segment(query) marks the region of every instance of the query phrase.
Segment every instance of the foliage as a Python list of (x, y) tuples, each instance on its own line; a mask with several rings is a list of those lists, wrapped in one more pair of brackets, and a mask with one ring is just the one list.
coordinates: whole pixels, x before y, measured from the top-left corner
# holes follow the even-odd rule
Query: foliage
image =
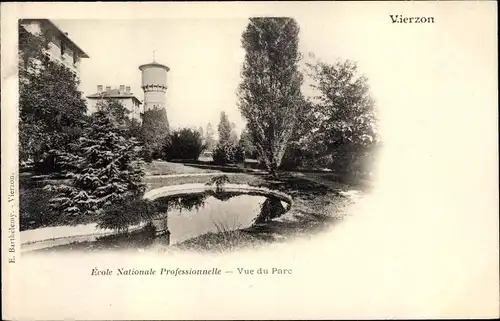
[(214, 132), (212, 124), (209, 122), (207, 125), (204, 138), (206, 149), (207, 151), (211, 151), (214, 149), (215, 145)]
[(234, 156), (234, 163), (243, 163), (245, 160), (245, 151), (242, 145), (234, 145), (234, 151), (235, 149)]
[(27, 73), (35, 72), (40, 67), (40, 63), (45, 57), (44, 50), (48, 49), (48, 42), (47, 38), (43, 35), (36, 36), (27, 31), (21, 24), (22, 20), (18, 25), (18, 52), (19, 58), (18, 62), (20, 78), (25, 78)]
[(245, 127), (241, 134), (238, 144), (244, 152), (244, 156), (249, 157), (247, 158), (257, 159), (258, 155), (257, 150), (252, 141), (249, 133), (247, 128)]
[(142, 142), (144, 146), (143, 153), (144, 160), (150, 162), (154, 159), (163, 157), (163, 154), (165, 141), (169, 135), (169, 124), (165, 108), (156, 108), (145, 111), (143, 116), (142, 133)]
[(296, 127), (301, 105), (304, 101), (300, 91), (303, 78), (298, 69), (298, 64), (300, 57), (298, 50), (299, 35), (299, 27), (295, 20), (290, 18), (251, 18), (242, 36), (242, 45), (246, 52), (242, 73), (243, 80), (239, 88), (239, 107), (243, 116), (247, 121), (247, 126), (253, 142), (261, 158), (270, 172), (275, 175), (290, 140)]
[(20, 26), (19, 31), (19, 60), (20, 64), (19, 73), (19, 107), (20, 111), (19, 126), (20, 149), (19, 153), (21, 163), (33, 163), (38, 171), (52, 172), (58, 170), (56, 157), (50, 151), (56, 149), (62, 150), (81, 135), (87, 119), (86, 114), (87, 108), (81, 93), (78, 89), (79, 80), (69, 69), (60, 63), (49, 60), (44, 54), (47, 42), (43, 35), (37, 36), (33, 35)]
[(347, 60), (329, 64), (319, 61), (314, 64), (308, 64), (314, 81), (313, 86), (319, 93), (314, 102), (314, 110), (316, 117), (316, 128), (310, 138), (314, 145), (315, 152), (318, 158), (327, 158), (330, 167), (341, 173), (364, 172), (364, 159), (369, 156), (379, 140), (377, 133), (375, 109), (374, 101), (370, 95), (367, 77), (358, 74), (357, 63)]
[(217, 188), (218, 188), (229, 182), (229, 178), (227, 175), (223, 174), (224, 175), (220, 175), (212, 177), (206, 184), (206, 185), (210, 186), (215, 184)]
[(52, 207), (67, 216), (72, 217), (98, 215), (101, 208), (120, 201), (127, 197), (141, 195), (145, 188), (142, 179), (144, 175), (140, 162), (135, 161), (140, 150), (139, 143), (136, 139), (126, 137), (126, 127), (116, 119), (109, 110), (101, 109), (92, 115), (91, 122), (77, 142), (70, 144), (70, 152), (56, 151), (64, 165), (66, 177), (73, 179), (71, 184), (49, 185), (45, 187), (49, 190), (53, 191), (57, 194), (50, 202)]
[(215, 164), (220, 165), (239, 163), (243, 162), (245, 158), (244, 150), (242, 146), (236, 145), (230, 142), (226, 142), (224, 143), (219, 143), (214, 150), (212, 156)]
[(225, 143), (230, 141), (231, 139), (231, 134), (232, 128), (231, 124), (228, 119), (227, 115), (223, 110), (220, 115), (220, 121), (218, 127), (219, 143)]
[(142, 126), (140, 122), (135, 119), (129, 119), (128, 122), (128, 130), (126, 134), (127, 137), (132, 137), (142, 142), (143, 137), (142, 132)]
[(294, 170), (300, 167), (305, 167), (319, 165), (315, 157), (315, 153), (308, 148), (311, 146), (302, 146), (301, 144), (294, 142), (288, 147), (284, 155), (280, 168), (284, 170)]
[(188, 128), (184, 128), (173, 132), (170, 136), (165, 146), (165, 151), (166, 159), (169, 160), (174, 159), (197, 160), (204, 148), (200, 132)]
[(50, 192), (46, 191), (41, 188), (29, 187), (31, 188), (20, 188), (20, 203), (19, 201), (20, 227), (20, 231), (47, 226), (60, 219), (61, 214), (49, 207), (48, 204), (52, 196)]
[(235, 129), (236, 125), (233, 123), (231, 123), (231, 129), (229, 137), (229, 142), (230, 142), (234, 145), (238, 144), (239, 139), (238, 136), (238, 135)]
[(131, 122), (128, 116), (130, 112), (121, 102), (115, 99), (106, 99), (97, 103), (96, 108), (98, 110), (103, 110), (109, 113), (109, 116), (113, 118), (115, 122), (116, 122), (122, 125), (127, 125)]
[(125, 128), (124, 136), (128, 138), (134, 138), (142, 142), (142, 133), (141, 124), (135, 119), (131, 119), (129, 116), (130, 112), (119, 100), (113, 99), (107, 99), (102, 101), (98, 102), (96, 106), (97, 110), (105, 110), (109, 112), (111, 117), (121, 126)]

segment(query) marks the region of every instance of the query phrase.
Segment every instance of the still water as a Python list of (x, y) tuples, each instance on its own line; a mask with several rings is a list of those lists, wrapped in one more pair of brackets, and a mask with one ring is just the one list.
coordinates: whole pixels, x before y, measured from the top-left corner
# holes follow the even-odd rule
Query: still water
[(192, 193), (158, 198), (154, 200), (158, 213), (148, 226), (141, 230), (124, 234), (99, 237), (95, 241), (75, 243), (45, 249), (42, 251), (65, 250), (88, 250), (146, 248), (154, 244), (173, 245), (204, 234), (248, 228), (256, 223), (261, 223), (285, 213), (291, 205), (285, 201), (273, 196), (256, 193), (222, 192), (207, 191), (198, 193)]

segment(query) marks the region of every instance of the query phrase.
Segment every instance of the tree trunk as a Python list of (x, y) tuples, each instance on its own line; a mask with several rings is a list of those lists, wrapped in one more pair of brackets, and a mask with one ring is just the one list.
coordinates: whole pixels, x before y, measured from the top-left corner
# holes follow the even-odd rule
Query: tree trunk
[(273, 178), (278, 179), (279, 177), (279, 173), (278, 168), (274, 162), (271, 162), (269, 167), (268, 169), (270, 174)]

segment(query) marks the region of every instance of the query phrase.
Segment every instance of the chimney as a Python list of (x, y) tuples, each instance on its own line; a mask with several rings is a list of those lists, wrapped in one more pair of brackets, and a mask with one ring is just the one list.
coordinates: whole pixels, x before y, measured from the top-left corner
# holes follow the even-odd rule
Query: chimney
[(119, 89), (120, 93), (123, 93), (125, 90), (125, 86), (124, 85), (120, 85)]
[(126, 86), (126, 93), (130, 93), (131, 89), (131, 87), (130, 86)]
[(97, 88), (97, 92), (100, 93), (101, 93), (103, 89), (103, 85), (98, 85)]
[(110, 91), (111, 90), (111, 86), (106, 86), (106, 91)]

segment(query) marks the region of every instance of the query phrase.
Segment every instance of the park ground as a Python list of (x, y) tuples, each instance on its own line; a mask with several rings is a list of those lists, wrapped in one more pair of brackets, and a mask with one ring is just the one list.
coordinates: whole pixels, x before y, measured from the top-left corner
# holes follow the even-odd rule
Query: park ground
[[(358, 199), (368, 187), (361, 185), (341, 183), (332, 173), (324, 172), (282, 172), (277, 179), (270, 176), (264, 171), (226, 166), (214, 166), (202, 161), (195, 164), (159, 161), (154, 161), (145, 165), (145, 180), (148, 190), (164, 186), (197, 183), (205, 183), (215, 176), (225, 174), (231, 184), (245, 184), (277, 190), (290, 195), (293, 199), (293, 205), (287, 213), (269, 222), (234, 231), (222, 230), (218, 233), (208, 233), (169, 247), (168, 250), (225, 251), (248, 247), (258, 247), (269, 243), (280, 242), (299, 237), (308, 237), (336, 223), (346, 215), (347, 207)], [(62, 221), (49, 221), (37, 228), (44, 227), (67, 225)]]
[(356, 201), (368, 187), (364, 185), (353, 185), (338, 182), (333, 174), (329, 173), (301, 172), (282, 172), (277, 179), (269, 176), (264, 172), (255, 171), (247, 172), (227, 172), (224, 168), (216, 169), (195, 167), (184, 164), (164, 162), (155, 162), (146, 167), (148, 189), (158, 188), (162, 186), (195, 183), (206, 183), (213, 176), (224, 174), (229, 177), (229, 182), (233, 184), (245, 184), (277, 190), (290, 195), (293, 199), (293, 206), (287, 213), (267, 223), (233, 231), (221, 231), (217, 233), (208, 233), (173, 246), (175, 248), (184, 250), (211, 251), (222, 251), (231, 250), (243, 247), (258, 247), (271, 242), (282, 242), (292, 238), (303, 237), (309, 237), (315, 233), (319, 232), (344, 218), (348, 206)]

